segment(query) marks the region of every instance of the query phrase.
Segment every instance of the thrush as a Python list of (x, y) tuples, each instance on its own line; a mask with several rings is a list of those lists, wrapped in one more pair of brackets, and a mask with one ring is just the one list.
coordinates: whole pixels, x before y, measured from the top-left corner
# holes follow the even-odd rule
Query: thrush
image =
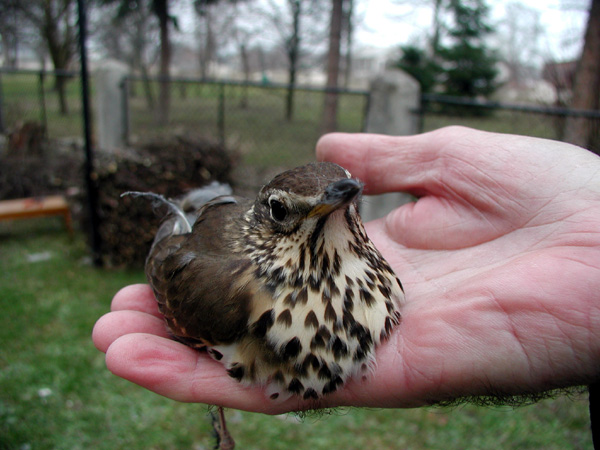
[(402, 285), (389, 265), (367, 236), (358, 209), (362, 184), (341, 167), (332, 163), (313, 163), (280, 173), (261, 189), (254, 201), (230, 195), (219, 196), (200, 207), (191, 199), (178, 203), (162, 199), (171, 210), (160, 226), (146, 262), (146, 274), (173, 338), (196, 349), (206, 349), (213, 358), (223, 363), (229, 376), (245, 384), (263, 386), (270, 401), (282, 401), (293, 396), (314, 401), (341, 388), (349, 378), (368, 374), (375, 364), (375, 348), (388, 337), (400, 320), (399, 308), (404, 300)]

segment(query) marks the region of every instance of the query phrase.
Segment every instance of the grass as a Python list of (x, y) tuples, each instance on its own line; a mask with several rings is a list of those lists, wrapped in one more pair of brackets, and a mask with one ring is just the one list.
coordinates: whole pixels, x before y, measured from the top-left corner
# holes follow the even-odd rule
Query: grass
[[(295, 93), (294, 116), (290, 123), (285, 117), (285, 102), (287, 90), (255, 87), (226, 86), (224, 90), (225, 100), (224, 131), (228, 147), (237, 150), (242, 158), (241, 165), (260, 167), (292, 167), (314, 160), (314, 147), (322, 133), (321, 118), (324, 99), (324, 93), (300, 90)], [(130, 92), (136, 93), (129, 98), (130, 140), (135, 141), (185, 131), (219, 139), (218, 115), (221, 87), (217, 85), (194, 83), (174, 83), (171, 90), (170, 124), (166, 126), (156, 126), (154, 113), (148, 108), (142, 83), (138, 81), (130, 84)], [(559, 139), (557, 119), (539, 114), (497, 110), (483, 117), (466, 116), (458, 114), (425, 114), (422, 123), (423, 132), (449, 125), (458, 124), (483, 130)], [(2, 74), (2, 83), (5, 120), (9, 128), (18, 122), (43, 119), (38, 75), (16, 74)], [(70, 112), (66, 116), (58, 113), (58, 95), (52, 90), (53, 80), (51, 76), (43, 81), (48, 133), (51, 138), (82, 136), (80, 105), (80, 85), (78, 79), (70, 80), (67, 84)], [(343, 94), (339, 98), (338, 127), (339, 131), (358, 132), (362, 130), (367, 98), (362, 95)], [(158, 97), (158, 83), (150, 83), (155, 101)], [(244, 96), (247, 101), (246, 107), (241, 106)]]
[(36, 73), (28, 74), (15, 74), (5, 73), (1, 76), (3, 109), (5, 123), (9, 129), (16, 124), (28, 121), (46, 122), (48, 135), (53, 138), (58, 138), (78, 136), (83, 136), (83, 127), (80, 94), (81, 90), (79, 78), (70, 79), (66, 85), (68, 111), (66, 115), (59, 114), (59, 102), (57, 92), (53, 89), (54, 83), (54, 77), (46, 76), (42, 81)]
[(560, 140), (559, 132), (560, 128), (557, 122), (559, 119), (539, 114), (510, 111), (497, 110), (486, 116), (471, 116), (449, 115), (425, 114), (423, 122), (423, 127), (424, 131), (428, 131), (451, 125), (460, 125), (486, 131), (515, 134), (542, 138)]
[[(95, 320), (108, 310), (111, 298), (121, 286), (145, 280), (141, 271), (101, 270), (90, 266), (84, 238), (80, 235), (70, 240), (60, 220), (51, 218), (0, 224), (0, 373), (0, 450), (103, 449), (186, 449), (195, 450), (212, 448), (213, 442), (205, 405), (181, 404), (156, 395), (112, 375), (105, 368), (103, 355), (92, 346), (90, 335)], [(321, 450), (378, 448), (411, 449), (592, 449), (586, 398), (559, 398), (516, 409), (467, 406), (441, 409), (429, 408), (405, 410), (345, 409), (318, 418), (310, 416), (300, 422), (293, 416), (274, 417), (228, 410), (230, 426), (240, 449), (278, 449)]]
[[(126, 284), (145, 281), (141, 271), (100, 270), (90, 266), (85, 241), (81, 235), (70, 241), (59, 219), (44, 219), (0, 224), (0, 352), (0, 450), (93, 449), (209, 449), (213, 444), (206, 406), (175, 403), (111, 375), (105, 368), (103, 355), (94, 348), (89, 335), (96, 319), (108, 311), (113, 294)], [(349, 409), (299, 422), (292, 416), (272, 417), (228, 410), (230, 426), (240, 449), (293, 449), (321, 450), (379, 448), (428, 449), (485, 449), (489, 448), (550, 449), (592, 449), (586, 398), (560, 398), (517, 409), (467, 406), (450, 409), (379, 410)], [(297, 92), (294, 122), (290, 124), (284, 118), (285, 91), (248, 89), (248, 107), (240, 108), (241, 88), (227, 87), (225, 126), (228, 143), (240, 151), (244, 164), (263, 167), (294, 165), (314, 159), (314, 146), (320, 134), (321, 93)], [(184, 97), (177, 89), (173, 90), (172, 126), (164, 129), (155, 127), (141, 94), (131, 99), (132, 134), (143, 137), (179, 128), (217, 137), (218, 90), (214, 87), (189, 85)], [(551, 120), (538, 116), (498, 112), (486, 118), (425, 115), (424, 130), (457, 123), (487, 130), (554, 138)], [(2, 75), (6, 122), (40, 118), (37, 77), (22, 75)], [(57, 100), (49, 78), (45, 82), (50, 137), (81, 136), (78, 83), (72, 80), (68, 85), (72, 113), (64, 117), (57, 114)], [(361, 131), (365, 98), (360, 96), (343, 96), (340, 101), (340, 130)]]
[[(225, 86), (225, 109), (224, 124), (226, 140), (229, 147), (238, 150), (242, 157), (242, 164), (263, 167), (281, 166), (292, 167), (314, 160), (314, 147), (322, 133), (321, 118), (324, 96), (321, 92), (296, 91), (294, 98), (294, 115), (291, 123), (285, 117), (285, 106), (286, 90), (249, 87), (245, 90), (238, 86)], [(131, 136), (134, 140), (140, 137), (159, 136), (174, 129), (191, 131), (215, 138), (219, 138), (218, 118), (220, 85), (187, 85), (183, 97), (177, 86), (172, 89), (170, 121), (173, 125), (162, 127), (155, 126), (153, 114), (148, 108), (140, 85), (134, 89), (139, 95), (130, 99)], [(356, 132), (361, 131), (366, 98), (361, 95), (344, 95), (340, 97), (339, 127), (340, 131)], [(245, 91), (247, 102), (243, 108), (241, 103)]]

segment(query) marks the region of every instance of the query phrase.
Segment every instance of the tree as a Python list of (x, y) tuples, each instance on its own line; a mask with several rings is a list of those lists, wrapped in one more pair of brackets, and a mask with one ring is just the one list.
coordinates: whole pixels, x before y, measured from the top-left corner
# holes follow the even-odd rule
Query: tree
[[(585, 41), (575, 76), (572, 99), (570, 106), (575, 109), (582, 109), (597, 110), (600, 106), (600, 0), (592, 0), (585, 35)], [(591, 120), (583, 117), (568, 117), (565, 122), (564, 137), (565, 141), (584, 147), (593, 148), (593, 138), (599, 138), (594, 136), (594, 131)]]
[(169, 0), (101, 0), (105, 4), (112, 4), (116, 3), (119, 5), (118, 16), (124, 17), (132, 13), (140, 8), (148, 8), (156, 16), (159, 26), (160, 58), (159, 67), (159, 98), (158, 105), (155, 111), (155, 119), (158, 124), (164, 125), (168, 122), (170, 105), (170, 69), (171, 57), (170, 24), (177, 26), (177, 19), (169, 13)]
[(291, 12), (292, 22), (291, 34), (285, 39), (285, 44), (284, 44), (289, 63), (289, 85), (286, 100), (286, 117), (288, 121), (291, 121), (293, 116), (293, 103), (300, 49), (300, 28), (302, 13), (302, 0), (287, 0), (287, 2)]
[(266, 18), (269, 26), (273, 27), (279, 36), (288, 64), (288, 87), (286, 97), (286, 108), (285, 116), (288, 121), (292, 120), (293, 116), (294, 97), (300, 62), (306, 39), (311, 36), (316, 39), (323, 40), (318, 29), (322, 16), (322, 4), (317, 0), (285, 0), (285, 6), (281, 7), (279, 3), (269, 0), (267, 8), (263, 9), (259, 14)]
[[(77, 52), (75, 8), (76, 4), (75, 0), (47, 0), (42, 3), (42, 14), (34, 19), (39, 21), (40, 27), (46, 43), (54, 67), (56, 71), (68, 70)], [(68, 114), (68, 106), (66, 96), (66, 83), (69, 79), (63, 74), (58, 74), (55, 78), (55, 87), (58, 93), (61, 114)]]
[[(197, 15), (204, 29), (202, 35), (203, 45), (200, 45), (199, 52), (200, 73), (202, 78), (208, 78), (210, 64), (214, 60), (216, 52), (215, 34), (214, 29), (213, 7), (219, 4), (219, 0), (194, 0), (194, 7)], [(199, 32), (198, 28), (196, 31)]]
[(433, 91), (442, 71), (441, 65), (437, 64), (434, 58), (428, 55), (426, 50), (413, 45), (401, 46), (402, 55), (396, 66), (405, 71), (419, 82), (421, 88), (421, 92), (428, 93)]
[[(117, 10), (107, 10), (106, 5), (97, 19), (96, 24), (96, 36), (99, 43), (101, 43), (107, 56), (128, 64), (132, 73), (141, 75), (143, 82), (144, 93), (149, 111), (155, 111), (156, 103), (149, 77), (149, 66), (158, 56), (158, 47), (153, 44), (158, 41), (158, 24), (153, 20), (153, 15), (149, 8), (138, 8), (124, 15), (119, 14)], [(135, 94), (134, 84), (130, 92), (131, 96)]]
[(342, 25), (344, 0), (332, 0), (332, 7), (330, 24), (329, 45), (327, 64), (327, 82), (326, 86), (329, 91), (325, 95), (325, 102), (323, 112), (323, 122), (324, 132), (332, 132), (336, 130), (337, 126), (337, 116), (338, 94), (334, 90), (338, 87)]
[(414, 20), (414, 14), (422, 9), (428, 9), (431, 13), (431, 28), (426, 37), (426, 45), (422, 47), (427, 58), (436, 60), (441, 41), (446, 31), (446, 25), (443, 19), (446, 14), (450, 0), (393, 0), (393, 4), (407, 6), (409, 10), (405, 17), (405, 20)]
[(541, 12), (536, 9), (526, 6), (518, 2), (512, 2), (507, 4), (505, 8), (506, 14), (498, 28), (501, 56), (503, 61), (509, 69), (509, 78), (508, 83), (519, 86), (525, 79), (530, 78), (543, 59), (540, 48), (540, 40), (543, 30), (541, 23)]
[(488, 8), (482, 0), (431, 0), (433, 11), (433, 30), (427, 45), (422, 47), (411, 45), (401, 47), (402, 55), (397, 65), (419, 81), (423, 92), (431, 92), (438, 89), (446, 94), (472, 97), (489, 95), (496, 89), (497, 63), (498, 59), (493, 51), (487, 46), (485, 38), (493, 32), (493, 28), (487, 23)]
[[(22, 38), (22, 34), (23, 20), (20, 16), (17, 11), (9, 11), (11, 12), (0, 15), (0, 46), (2, 50), (3, 59), (5, 67), (9, 67), (16, 68), (18, 61), (18, 53), (19, 43)], [(3, 2), (0, 2), (0, 7), (2, 7)]]
[(234, 41), (240, 52), (243, 64), (247, 56), (246, 52), (248, 40), (255, 32), (250, 30), (250, 26), (240, 26), (239, 16), (244, 16), (244, 12), (239, 9), (239, 5), (249, 0), (193, 0), (194, 8), (199, 21), (196, 27), (196, 33), (198, 40), (199, 65), (202, 78), (208, 78), (211, 64), (218, 57), (219, 49), (225, 43)]
[(444, 68), (443, 80), (444, 92), (449, 95), (456, 95), (472, 97), (490, 95), (497, 87), (495, 80), (498, 72), (496, 66), (498, 59), (494, 53), (486, 46), (484, 38), (493, 32), (493, 28), (488, 24), (487, 19), (489, 9), (482, 0), (450, 0), (448, 7), (453, 17), (453, 23), (448, 30), (448, 46), (440, 43), (438, 53)]
[(160, 46), (160, 62), (159, 77), (160, 79), (159, 100), (156, 117), (157, 123), (163, 125), (168, 122), (170, 105), (170, 74), (171, 52), (170, 34), (169, 25), (171, 22), (176, 23), (174, 17), (170, 16), (169, 11), (169, 4), (168, 0), (152, 0), (152, 10), (157, 17), (159, 22)]
[(59, 105), (61, 114), (68, 114), (68, 105), (66, 95), (66, 84), (69, 78), (64, 72), (70, 68), (77, 51), (76, 14), (76, 0), (32, 0), (28, 1), (4, 0), (0, 3), (4, 15), (17, 14), (25, 19), (37, 30), (37, 34), (42, 41), (52, 61), (54, 68), (57, 73), (55, 80), (55, 88), (59, 96)]
[(343, 75), (343, 84), (345, 88), (349, 87), (352, 70), (352, 61), (353, 43), (355, 20), (355, 0), (345, 0), (344, 3), (342, 23), (342, 33), (345, 38), (345, 46), (343, 59), (344, 61), (343, 66), (344, 70)]

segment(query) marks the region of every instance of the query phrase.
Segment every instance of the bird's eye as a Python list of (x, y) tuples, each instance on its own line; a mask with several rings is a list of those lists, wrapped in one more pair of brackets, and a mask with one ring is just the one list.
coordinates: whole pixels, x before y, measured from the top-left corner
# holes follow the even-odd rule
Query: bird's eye
[(279, 222), (284, 221), (287, 216), (287, 210), (283, 203), (275, 199), (271, 199), (269, 202), (271, 217), (275, 220)]

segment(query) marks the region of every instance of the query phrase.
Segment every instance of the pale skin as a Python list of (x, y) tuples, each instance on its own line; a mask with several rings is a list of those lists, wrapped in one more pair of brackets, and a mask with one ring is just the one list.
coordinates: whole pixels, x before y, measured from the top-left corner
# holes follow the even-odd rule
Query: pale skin
[(317, 159), (339, 163), (365, 183), (365, 194), (399, 191), (413, 192), (420, 200), (398, 208), (384, 218), (367, 224), (368, 234), (402, 280), (406, 294), (401, 323), (377, 353), (377, 367), (367, 380), (354, 380), (316, 406), (293, 398), (281, 404), (268, 401), (260, 387), (244, 387), (226, 374), (223, 366), (206, 355), (169, 339), (149, 285), (128, 286), (115, 294), (110, 312), (98, 320), (93, 332), (94, 345), (106, 354), (106, 365), (113, 373), (160, 394), (179, 401), (204, 403), (271, 414), (318, 406), (414, 407), (463, 396), (536, 393), (551, 389), (588, 384), (600, 377), (600, 157), (580, 148), (548, 140), (483, 132), (452, 126), (422, 135), (399, 137), (362, 134), (333, 134), (322, 137), (317, 146)]

